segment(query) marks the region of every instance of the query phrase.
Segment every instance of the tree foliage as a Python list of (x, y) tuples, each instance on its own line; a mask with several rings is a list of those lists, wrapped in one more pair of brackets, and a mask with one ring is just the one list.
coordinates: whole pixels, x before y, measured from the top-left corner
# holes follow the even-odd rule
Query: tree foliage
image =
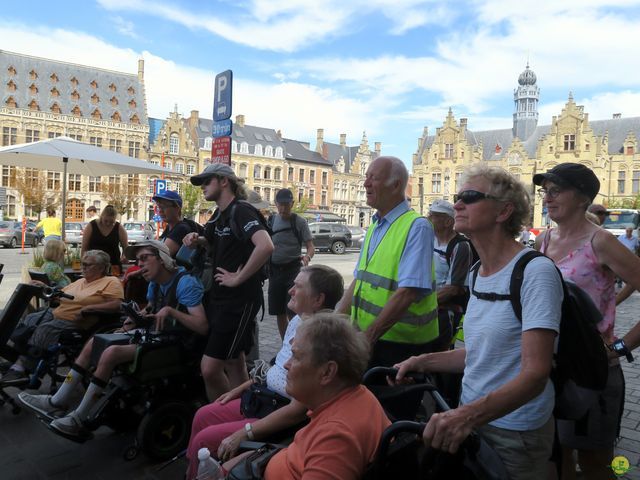
[(25, 207), (38, 214), (40, 220), (41, 212), (45, 211), (47, 207), (52, 206), (57, 209), (60, 200), (57, 192), (48, 191), (46, 172), (41, 170), (27, 168), (15, 176), (15, 188), (21, 196)]
[(137, 178), (132, 182), (124, 183), (122, 178), (116, 177), (115, 181), (110, 181), (101, 184), (101, 192), (102, 196), (107, 203), (115, 208), (119, 215), (129, 217), (133, 211), (137, 210), (141, 201), (139, 181)]
[(604, 204), (608, 208), (621, 208), (636, 209), (640, 209), (640, 195), (633, 197), (629, 197), (617, 198), (605, 200)]
[(213, 202), (206, 202), (204, 199), (201, 188), (193, 185), (189, 182), (185, 182), (184, 184), (182, 196), (183, 201), (182, 214), (186, 217), (192, 219), (197, 215), (202, 208), (205, 208)]

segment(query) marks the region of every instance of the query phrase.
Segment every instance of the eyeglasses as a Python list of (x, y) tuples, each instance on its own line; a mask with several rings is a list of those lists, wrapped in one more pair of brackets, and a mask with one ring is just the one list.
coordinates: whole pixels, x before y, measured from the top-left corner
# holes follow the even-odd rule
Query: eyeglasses
[(156, 257), (158, 257), (158, 255), (149, 253), (150, 254), (142, 254), (136, 257), (136, 263), (139, 264), (142, 262), (146, 262), (149, 258)]
[(482, 200), (487, 199), (498, 200), (498, 198), (494, 196), (490, 195), (486, 193), (473, 190), (466, 190), (453, 195), (453, 200), (455, 204), (459, 200), (466, 205), (475, 203)]
[(204, 181), (203, 182), (202, 186), (208, 186), (211, 182), (211, 181), (215, 179), (217, 180), (220, 178), (214, 175), (210, 177)]
[(548, 196), (552, 199), (554, 199), (558, 197), (558, 195), (564, 191), (563, 189), (557, 187), (553, 187), (548, 189), (544, 188), (541, 188), (537, 190), (537, 192), (540, 198), (543, 199)]
[(95, 265), (97, 264), (95, 263), (82, 262), (81, 264), (83, 268), (88, 268)]

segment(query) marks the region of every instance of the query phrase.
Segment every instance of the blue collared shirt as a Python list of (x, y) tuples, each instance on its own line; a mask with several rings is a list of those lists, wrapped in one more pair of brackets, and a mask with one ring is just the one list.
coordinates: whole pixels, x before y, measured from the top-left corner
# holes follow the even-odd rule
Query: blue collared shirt
[[(398, 281), (398, 287), (419, 288), (422, 296), (430, 293), (434, 287), (431, 274), (434, 243), (434, 233), (431, 223), (425, 218), (418, 218), (413, 223), (410, 229), (405, 247), (399, 262)], [(381, 219), (376, 212), (372, 219), (377, 223), (371, 235), (367, 253), (369, 259), (394, 221), (403, 214), (408, 211), (409, 207), (405, 201), (402, 201)], [(353, 273), (355, 278), (357, 271), (359, 260)], [(359, 255), (364, 255), (363, 248)]]

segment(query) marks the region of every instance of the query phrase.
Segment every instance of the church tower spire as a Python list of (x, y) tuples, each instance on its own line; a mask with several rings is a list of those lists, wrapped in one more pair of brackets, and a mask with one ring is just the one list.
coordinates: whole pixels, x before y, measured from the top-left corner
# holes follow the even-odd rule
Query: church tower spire
[(518, 79), (519, 86), (514, 91), (515, 110), (513, 116), (513, 135), (524, 141), (533, 133), (537, 126), (538, 118), (538, 106), (540, 90), (536, 83), (537, 79), (535, 74), (529, 67), (528, 61), (526, 67), (520, 75)]

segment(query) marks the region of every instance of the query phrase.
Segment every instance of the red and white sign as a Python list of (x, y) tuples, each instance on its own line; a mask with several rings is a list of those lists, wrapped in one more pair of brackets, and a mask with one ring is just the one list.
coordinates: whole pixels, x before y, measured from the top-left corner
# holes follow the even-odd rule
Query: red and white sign
[(213, 139), (212, 146), (211, 159), (211, 163), (222, 163), (227, 165), (231, 165), (231, 136), (225, 136), (223, 137), (218, 137)]

